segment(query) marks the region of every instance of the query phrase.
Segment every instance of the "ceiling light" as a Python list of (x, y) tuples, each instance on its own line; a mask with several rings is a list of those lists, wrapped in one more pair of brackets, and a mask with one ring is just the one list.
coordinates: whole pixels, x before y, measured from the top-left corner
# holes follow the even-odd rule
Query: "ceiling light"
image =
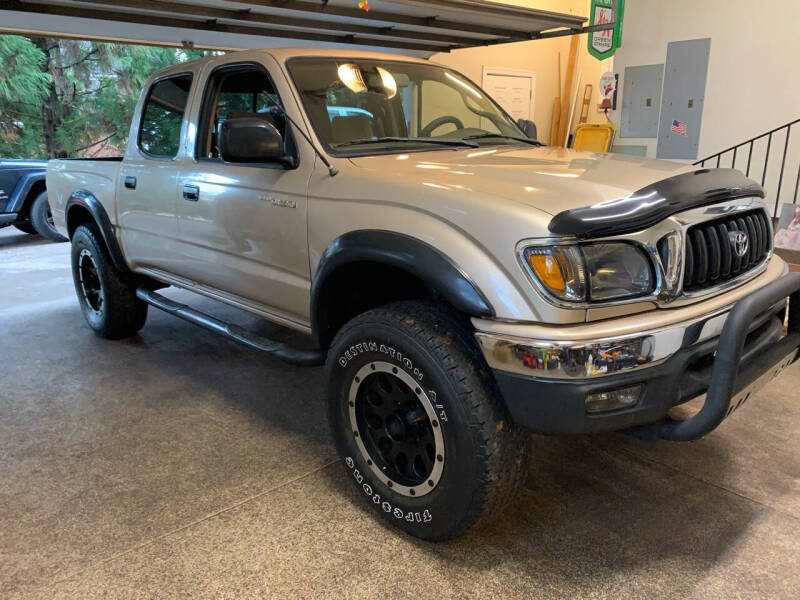
[(397, 83), (392, 74), (382, 67), (376, 67), (378, 73), (381, 79), (382, 84), (386, 92), (387, 97), (391, 99), (396, 96), (398, 89)]
[(355, 64), (347, 63), (339, 66), (338, 71), (338, 75), (343, 84), (354, 93), (362, 93), (366, 91), (367, 87), (360, 70)]

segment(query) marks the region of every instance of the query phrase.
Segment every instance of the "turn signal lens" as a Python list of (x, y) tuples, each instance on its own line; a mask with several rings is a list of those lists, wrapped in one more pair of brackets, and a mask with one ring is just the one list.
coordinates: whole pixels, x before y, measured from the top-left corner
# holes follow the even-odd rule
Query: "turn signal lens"
[(549, 254), (533, 254), (529, 256), (529, 261), (534, 271), (542, 283), (550, 289), (554, 291), (564, 291), (567, 287), (562, 273), (555, 258)]
[(577, 246), (560, 246), (544, 247), (530, 247), (525, 250), (525, 258), (538, 281), (553, 295), (561, 299), (571, 301), (582, 301), (586, 298), (585, 277), (582, 257)]

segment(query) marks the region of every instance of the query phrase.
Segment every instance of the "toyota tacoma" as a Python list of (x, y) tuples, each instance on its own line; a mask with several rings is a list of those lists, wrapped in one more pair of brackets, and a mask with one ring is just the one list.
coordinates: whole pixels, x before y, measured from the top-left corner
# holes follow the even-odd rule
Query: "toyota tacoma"
[[(797, 359), (800, 342), (800, 281), (773, 252), (773, 231), (762, 188), (733, 169), (711, 169), (623, 155), (584, 153), (543, 145), (527, 136), (531, 123), (517, 123), (477, 85), (456, 71), (422, 60), (355, 51), (278, 49), (245, 51), (179, 65), (151, 76), (137, 107), (125, 156), (100, 160), (53, 160), (46, 177), (57, 228), (71, 239), (75, 289), (87, 323), (100, 336), (116, 340), (139, 332), (150, 305), (298, 365), (326, 365), (328, 416), (343, 464), (365, 503), (404, 531), (432, 541), (452, 538), (485, 521), (507, 504), (525, 475), (529, 433), (574, 434), (627, 430), (647, 439), (695, 440), (709, 433), (765, 383)], [(157, 293), (167, 285), (186, 289), (307, 334), (313, 341), (308, 350), (267, 339)], [(697, 413), (682, 419), (674, 408), (700, 396), (705, 400)]]

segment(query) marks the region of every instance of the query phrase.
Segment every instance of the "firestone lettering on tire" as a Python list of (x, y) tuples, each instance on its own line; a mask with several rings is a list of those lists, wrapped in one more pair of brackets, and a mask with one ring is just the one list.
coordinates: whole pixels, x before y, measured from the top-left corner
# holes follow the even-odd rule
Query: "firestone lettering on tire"
[(356, 481), (360, 484), (364, 481), (364, 477), (357, 468), (353, 471), (353, 475)]
[[(362, 488), (365, 494), (372, 499), (373, 503), (380, 506), (385, 513), (392, 514), (398, 519), (404, 519), (410, 523), (428, 523), (432, 521), (433, 517), (431, 512), (428, 508), (421, 512), (417, 511), (405, 511), (398, 507), (394, 506), (389, 502), (381, 498), (380, 494), (375, 493), (371, 485), (367, 483), (363, 483)], [(345, 463), (349, 468), (353, 470), (353, 476), (360, 485), (365, 479), (364, 475), (358, 470), (354, 468), (355, 462), (352, 457), (345, 457)]]

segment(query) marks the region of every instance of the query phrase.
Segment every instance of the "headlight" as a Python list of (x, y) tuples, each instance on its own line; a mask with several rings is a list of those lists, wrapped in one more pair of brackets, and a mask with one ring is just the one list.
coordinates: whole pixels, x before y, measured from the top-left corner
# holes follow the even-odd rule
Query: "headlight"
[(573, 302), (600, 302), (648, 295), (654, 291), (655, 279), (650, 260), (642, 250), (633, 244), (610, 242), (578, 245), (534, 246), (524, 249), (524, 259), (534, 276), (549, 293), (562, 300)]

